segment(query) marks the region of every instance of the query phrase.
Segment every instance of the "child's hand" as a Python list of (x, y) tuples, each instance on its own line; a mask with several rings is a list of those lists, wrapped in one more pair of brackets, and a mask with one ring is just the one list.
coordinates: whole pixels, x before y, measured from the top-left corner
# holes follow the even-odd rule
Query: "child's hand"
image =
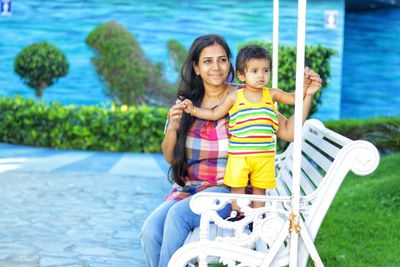
[(322, 80), (319, 75), (307, 67), (305, 69), (304, 86), (304, 90), (306, 95), (308, 95), (312, 96), (319, 91), (322, 85)]
[(309, 87), (311, 83), (310, 73), (310, 69), (307, 67), (305, 67), (304, 72), (304, 85), (303, 90), (304, 88), (304, 94), (306, 94), (307, 90), (308, 86)]
[(187, 113), (192, 115), (192, 113), (194, 109), (194, 107), (192, 101), (188, 99), (185, 99), (182, 103), (184, 107), (185, 108), (183, 110)]

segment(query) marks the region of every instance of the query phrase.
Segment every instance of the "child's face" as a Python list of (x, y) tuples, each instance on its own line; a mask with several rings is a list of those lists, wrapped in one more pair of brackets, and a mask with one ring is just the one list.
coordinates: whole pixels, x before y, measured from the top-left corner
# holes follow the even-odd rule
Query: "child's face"
[(237, 73), (238, 78), (243, 82), (245, 82), (247, 87), (255, 89), (261, 89), (270, 82), (270, 62), (269, 60), (264, 58), (265, 59), (251, 59), (246, 62), (246, 68), (245, 73)]

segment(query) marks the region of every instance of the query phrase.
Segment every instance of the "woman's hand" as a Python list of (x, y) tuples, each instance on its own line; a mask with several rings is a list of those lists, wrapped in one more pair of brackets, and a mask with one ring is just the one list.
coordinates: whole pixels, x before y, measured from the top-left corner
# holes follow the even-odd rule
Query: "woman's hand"
[(184, 103), (180, 102), (172, 106), (168, 112), (168, 124), (162, 144), (162, 150), (165, 158), (167, 162), (171, 164), (173, 161), (173, 153), (177, 138), (177, 130), (179, 129), (184, 107)]
[(174, 130), (174, 131), (178, 130), (182, 116), (182, 115), (184, 111), (185, 105), (183, 102), (179, 102), (172, 106), (168, 112), (168, 116), (169, 120), (168, 125), (168, 130)]
[(192, 115), (193, 112), (195, 108), (191, 100), (187, 99), (186, 98), (183, 102), (182, 100), (182, 104), (184, 105), (184, 111), (189, 114)]

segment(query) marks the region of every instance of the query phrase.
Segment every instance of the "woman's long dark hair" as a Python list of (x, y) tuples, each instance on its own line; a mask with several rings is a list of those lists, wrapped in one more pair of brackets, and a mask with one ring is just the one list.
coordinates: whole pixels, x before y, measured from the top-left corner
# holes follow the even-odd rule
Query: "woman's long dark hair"
[[(177, 94), (178, 99), (188, 99), (192, 101), (195, 106), (200, 106), (202, 100), (205, 92), (204, 85), (200, 75), (196, 75), (193, 67), (193, 63), (198, 64), (201, 51), (205, 48), (212, 45), (217, 44), (221, 45), (224, 49), (230, 62), (230, 68), (228, 76), (229, 82), (232, 82), (234, 75), (234, 70), (231, 61), (231, 52), (229, 47), (223, 37), (215, 34), (206, 34), (208, 35), (203, 35), (195, 39), (191, 46), (187, 56), (182, 66), (181, 73), (181, 79)], [(173, 154), (173, 159), (170, 170), (172, 180), (181, 186), (185, 185), (184, 177), (188, 175), (188, 169), (185, 144), (188, 132), (195, 119), (186, 113), (184, 113), (181, 120), (179, 129), (177, 132), (177, 139)]]

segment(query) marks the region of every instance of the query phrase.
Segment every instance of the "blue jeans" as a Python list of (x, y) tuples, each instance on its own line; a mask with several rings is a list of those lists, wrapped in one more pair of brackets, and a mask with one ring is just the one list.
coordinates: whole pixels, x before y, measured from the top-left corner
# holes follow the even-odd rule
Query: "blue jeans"
[[(143, 225), (141, 236), (141, 244), (147, 266), (150, 267), (166, 267), (174, 252), (182, 246), (188, 234), (195, 228), (199, 226), (200, 220), (200, 216), (192, 212), (189, 206), (190, 197), (189, 197), (179, 201), (169, 200), (164, 202), (147, 218)], [(225, 187), (216, 187), (218, 186), (205, 189), (201, 192), (211, 192), (230, 193), (229, 189)], [(230, 209), (230, 205), (228, 205), (218, 213), (222, 218), (226, 218)]]

